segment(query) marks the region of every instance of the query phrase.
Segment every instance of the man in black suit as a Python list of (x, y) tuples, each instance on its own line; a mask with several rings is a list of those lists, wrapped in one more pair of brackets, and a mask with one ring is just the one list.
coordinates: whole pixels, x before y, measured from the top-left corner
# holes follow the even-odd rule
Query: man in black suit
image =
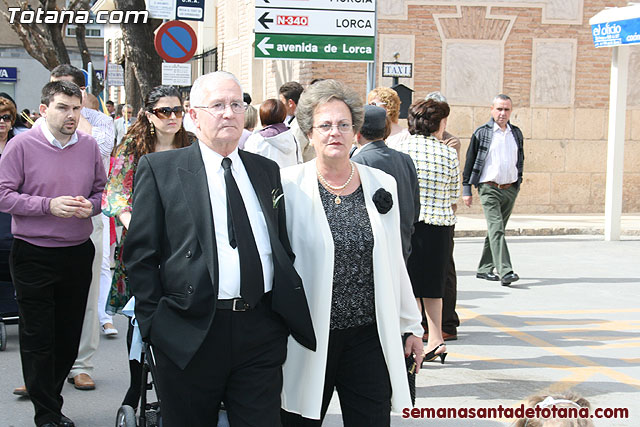
[(164, 427), (216, 425), (220, 401), (224, 402), (232, 426), (274, 426), (280, 424), (281, 366), (286, 357), (287, 338), (290, 333), (302, 346), (315, 350), (316, 342), (302, 282), (293, 267), (293, 256), (287, 235), (284, 204), (278, 164), (263, 157), (238, 150), (237, 144), (242, 132), (246, 107), (239, 82), (231, 73), (215, 72), (200, 77), (192, 86), (190, 115), (197, 129), (198, 142), (187, 148), (147, 155), (140, 160), (136, 176), (132, 218), (124, 258), (132, 291), (136, 298), (136, 315), (143, 339), (152, 343), (157, 366), (157, 382)]
[(351, 157), (354, 162), (382, 170), (394, 177), (397, 183), (398, 199), (400, 214), (402, 246), (404, 258), (406, 264), (411, 250), (411, 238), (414, 228), (414, 224), (419, 220), (420, 206), (419, 186), (415, 166), (410, 156), (390, 148), (384, 142), (386, 124), (387, 122), (385, 108), (371, 105), (365, 105), (365, 114), (363, 126), (356, 137), (358, 148)]

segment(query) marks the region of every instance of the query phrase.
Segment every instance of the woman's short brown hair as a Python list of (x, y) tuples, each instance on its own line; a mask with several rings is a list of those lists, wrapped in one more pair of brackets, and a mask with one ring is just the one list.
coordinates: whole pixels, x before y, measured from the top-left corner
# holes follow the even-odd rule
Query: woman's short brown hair
[(415, 135), (415, 134), (427, 136), (438, 131), (442, 119), (448, 117), (450, 110), (449, 105), (445, 102), (439, 102), (432, 99), (426, 100), (419, 100), (415, 102), (409, 107), (408, 122), (408, 129), (410, 134)]
[(272, 98), (266, 100), (261, 104), (259, 112), (261, 122), (263, 126), (265, 126), (284, 122), (286, 115), (286, 107), (281, 101), (277, 99)]
[(16, 120), (17, 114), (16, 106), (9, 100), (3, 97), (0, 97), (0, 114), (3, 114), (8, 113), (11, 117), (11, 123), (12, 127), (14, 125)]

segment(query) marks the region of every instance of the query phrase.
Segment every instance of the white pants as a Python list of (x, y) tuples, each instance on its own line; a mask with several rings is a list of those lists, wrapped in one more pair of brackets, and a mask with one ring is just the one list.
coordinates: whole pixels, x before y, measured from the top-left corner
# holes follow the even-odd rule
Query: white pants
[(109, 218), (103, 214), (99, 214), (102, 218), (104, 227), (103, 232), (103, 252), (100, 276), (100, 290), (98, 300), (98, 312), (99, 324), (101, 326), (107, 323), (112, 323), (112, 316), (106, 313), (105, 309), (108, 296), (110, 292), (112, 281), (112, 272), (110, 266), (110, 256), (111, 252), (110, 247), (110, 235)]
[(81, 373), (91, 374), (94, 367), (91, 360), (98, 347), (100, 336), (98, 317), (97, 313), (98, 297), (100, 289), (100, 273), (103, 257), (103, 228), (102, 213), (92, 217), (93, 231), (90, 238), (94, 245), (95, 249), (95, 254), (92, 266), (92, 279), (88, 295), (77, 358), (69, 374), (70, 379)]

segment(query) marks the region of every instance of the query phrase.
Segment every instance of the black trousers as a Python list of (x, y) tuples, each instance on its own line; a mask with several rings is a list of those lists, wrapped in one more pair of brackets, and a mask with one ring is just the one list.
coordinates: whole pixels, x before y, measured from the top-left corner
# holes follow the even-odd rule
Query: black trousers
[(91, 268), (95, 250), (91, 240), (73, 247), (42, 247), (31, 244), (19, 239), (14, 239), (10, 257), (11, 272), (14, 282), (20, 317), (19, 324), (20, 353), (25, 384), (35, 409), (35, 424), (40, 425), (50, 422), (56, 423), (60, 420), (63, 401), (61, 394), (62, 387), (77, 355), (88, 293), (92, 276)]
[(224, 402), (231, 426), (279, 426), (282, 383), (282, 365), (286, 359), (288, 330), (279, 316), (271, 310), (270, 298), (268, 294), (255, 309), (244, 312), (234, 312), (230, 310), (217, 310), (205, 341), (184, 370), (175, 365), (161, 349), (152, 346), (157, 368), (157, 392), (161, 401), (163, 427), (208, 427), (217, 425), (220, 402)]
[(445, 285), (443, 298), (442, 317), (442, 331), (452, 335), (457, 335), (457, 328), (460, 324), (459, 318), (455, 310), (457, 299), (457, 279), (455, 263), (453, 254), (454, 242), (454, 231), (455, 227), (453, 225), (451, 235), (451, 251), (446, 273)]
[(341, 330), (331, 330), (329, 335), (328, 354), (321, 411), (321, 421), (304, 418), (297, 414), (282, 411), (282, 427), (305, 427), (320, 426), (325, 416), (335, 388), (339, 397), (344, 427), (388, 427), (390, 423), (391, 399), (391, 384), (376, 325), (371, 325)]

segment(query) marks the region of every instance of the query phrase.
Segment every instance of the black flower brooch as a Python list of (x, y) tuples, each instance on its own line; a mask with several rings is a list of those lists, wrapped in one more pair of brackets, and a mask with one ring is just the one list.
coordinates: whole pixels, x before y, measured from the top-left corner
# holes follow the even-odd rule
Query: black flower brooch
[(379, 188), (373, 195), (372, 199), (379, 213), (386, 214), (391, 209), (393, 205), (393, 201), (392, 194), (387, 191), (383, 188)]

